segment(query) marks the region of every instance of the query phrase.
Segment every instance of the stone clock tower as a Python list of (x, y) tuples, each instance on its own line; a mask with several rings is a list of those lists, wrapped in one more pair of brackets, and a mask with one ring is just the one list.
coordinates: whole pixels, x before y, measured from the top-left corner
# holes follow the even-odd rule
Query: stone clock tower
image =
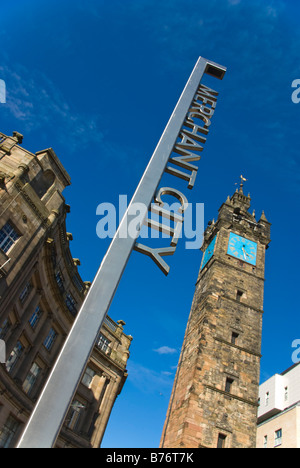
[(265, 252), (270, 241), (270, 224), (263, 213), (259, 221), (249, 211), (251, 198), (243, 194), (243, 182), (238, 190), (220, 207), (217, 221), (210, 222), (204, 234), (203, 257), (192, 306), (161, 440), (161, 447), (220, 448), (254, 448), (256, 443), (256, 431), (261, 350), (265, 260)]

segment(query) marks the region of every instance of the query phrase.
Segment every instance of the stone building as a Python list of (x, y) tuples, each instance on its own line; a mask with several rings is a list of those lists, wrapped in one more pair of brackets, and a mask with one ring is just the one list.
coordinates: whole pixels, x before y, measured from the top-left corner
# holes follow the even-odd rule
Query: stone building
[[(82, 281), (78, 271), (80, 261), (72, 257), (69, 246), (73, 236), (66, 231), (66, 217), (70, 209), (61, 193), (70, 183), (70, 178), (52, 149), (48, 149), (34, 154), (20, 147), (23, 137), (15, 131), (12, 138), (0, 133), (0, 338), (6, 347), (6, 362), (0, 365), (0, 447), (10, 448), (15, 446), (22, 432), (89, 288), (91, 283)], [(109, 417), (116, 398), (121, 391), (127, 376), (126, 366), (132, 337), (125, 334), (123, 330), (125, 323), (121, 320), (116, 323), (107, 316), (80, 384), (57, 441), (57, 448), (96, 448), (100, 446)]]
[(263, 213), (259, 221), (248, 211), (250, 207), (250, 197), (243, 194), (243, 183), (240, 188), (220, 207), (217, 222), (211, 221), (204, 234), (203, 257), (192, 306), (161, 440), (161, 447), (226, 448), (255, 448), (258, 400), (264, 287), (265, 252), (270, 240), (270, 225)]

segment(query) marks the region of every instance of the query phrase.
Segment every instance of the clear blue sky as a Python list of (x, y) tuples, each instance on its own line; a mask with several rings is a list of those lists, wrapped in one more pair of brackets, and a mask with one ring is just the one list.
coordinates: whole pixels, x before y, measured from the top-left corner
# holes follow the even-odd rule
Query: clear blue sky
[[(67, 227), (73, 234), (72, 255), (81, 259), (80, 272), (84, 280), (92, 280), (109, 245), (109, 240), (99, 240), (96, 235), (96, 207), (103, 201), (117, 204), (119, 194), (132, 195), (199, 55), (229, 67), (223, 82), (203, 81), (218, 88), (220, 95), (210, 134), (202, 155), (196, 184), (189, 201), (205, 203), (205, 222), (217, 216), (218, 208), (235, 189), (241, 173), (248, 178), (246, 189), (251, 193), (252, 205), (259, 217), (263, 208), (272, 226), (272, 242), (267, 252), (264, 321), (261, 372), (262, 381), (291, 366), (292, 340), (300, 339), (299, 292), (299, 149), (300, 105), (291, 103), (292, 81), (300, 78), (300, 59), (299, 2), (294, 0), (129, 0), (42, 0), (3, 0), (1, 4), (0, 59), (0, 78), (7, 82), (7, 105), (0, 105), (0, 131), (10, 135), (15, 130), (24, 134), (24, 147), (34, 152), (52, 147), (70, 174), (73, 185), (65, 191), (66, 200), (72, 207)], [(102, 447), (158, 447), (202, 255), (200, 251), (186, 250), (180, 245), (175, 256), (169, 259), (172, 273), (166, 278), (148, 258), (134, 252), (128, 265), (109, 313), (116, 320), (123, 319), (126, 323), (125, 331), (134, 337), (128, 367), (129, 377), (113, 411)], [(169, 354), (159, 354), (160, 347), (169, 347)]]

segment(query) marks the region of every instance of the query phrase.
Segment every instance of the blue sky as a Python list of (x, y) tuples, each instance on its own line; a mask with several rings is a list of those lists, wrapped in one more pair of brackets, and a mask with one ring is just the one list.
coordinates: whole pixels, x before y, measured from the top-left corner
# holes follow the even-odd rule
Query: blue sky
[[(70, 174), (73, 185), (64, 192), (71, 207), (67, 228), (73, 233), (72, 254), (81, 260), (80, 272), (84, 280), (92, 280), (109, 245), (109, 240), (99, 240), (96, 235), (96, 207), (103, 202), (118, 203), (119, 194), (132, 195), (199, 55), (228, 67), (228, 71), (222, 82), (205, 78), (204, 83), (218, 89), (220, 94), (209, 137), (202, 155), (195, 187), (188, 201), (205, 204), (205, 222), (217, 216), (218, 208), (235, 189), (241, 173), (249, 179), (244, 189), (250, 192), (257, 217), (263, 209), (272, 225), (272, 242), (267, 252), (264, 321), (261, 369), (261, 381), (291, 366), (292, 340), (300, 339), (298, 247), (299, 237), (299, 150), (300, 106), (291, 102), (292, 81), (300, 78), (300, 61), (299, 2), (292, 0), (163, 0), (97, 0), (16, 0), (12, 2), (3, 0), (1, 5), (0, 58), (0, 79), (6, 80), (7, 104), (0, 104), (0, 131), (10, 135), (15, 130), (24, 134), (24, 147), (34, 152), (52, 147)], [(158, 447), (202, 255), (200, 251), (186, 250), (181, 242), (175, 255), (169, 259), (171, 274), (166, 278), (148, 258), (134, 252), (127, 267), (109, 313), (116, 320), (123, 319), (126, 323), (125, 331), (133, 336), (127, 382), (115, 405), (103, 442), (103, 447)]]

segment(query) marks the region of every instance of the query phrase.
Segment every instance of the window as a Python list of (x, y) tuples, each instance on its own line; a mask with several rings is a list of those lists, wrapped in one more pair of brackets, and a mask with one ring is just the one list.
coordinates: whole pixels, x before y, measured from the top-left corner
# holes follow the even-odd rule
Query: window
[(266, 436), (268, 435), (264, 436), (264, 441), (263, 448), (267, 448), (268, 442), (268, 436)]
[(231, 342), (234, 346), (235, 345), (237, 344), (237, 339), (238, 341), (239, 334), (238, 334), (234, 332), (232, 333)]
[(270, 395), (269, 392), (266, 392), (265, 399), (265, 406), (268, 406), (269, 404), (269, 399)]
[(32, 329), (34, 329), (36, 326), (42, 314), (42, 311), (39, 306), (38, 306), (35, 311), (32, 315), (29, 320), (29, 323)]
[(239, 290), (237, 292), (236, 299), (239, 303), (240, 302), (243, 295), (243, 292)]
[(6, 363), (6, 368), (9, 373), (12, 371), (22, 354), (24, 350), (24, 348), (20, 341), (18, 341), (16, 345), (10, 355)]
[(63, 279), (62, 275), (60, 271), (57, 271), (55, 275), (55, 278), (60, 291), (63, 292), (64, 292), (64, 288)]
[(28, 282), (25, 286), (20, 295), (19, 298), (22, 304), (24, 304), (29, 295), (32, 288), (32, 286), (30, 282)]
[(111, 341), (109, 341), (101, 332), (99, 335), (98, 342), (97, 346), (103, 351), (106, 353), (109, 349), (109, 344), (110, 346)]
[(44, 347), (49, 351), (50, 351), (55, 341), (56, 341), (57, 335), (56, 331), (52, 328), (51, 328), (43, 344), (44, 344)]
[(10, 321), (7, 318), (3, 323), (1, 327), (0, 328), (0, 339), (4, 339), (11, 325)]
[(225, 391), (229, 393), (231, 392), (232, 387), (234, 380), (230, 378), (226, 378)]
[(24, 382), (22, 387), (25, 393), (29, 394), (33, 388), (42, 369), (35, 363), (34, 362)]
[(4, 425), (0, 430), (0, 448), (9, 448), (10, 444), (16, 433), (20, 425), (18, 421), (16, 420), (11, 416), (9, 416), (5, 424)]
[(84, 410), (85, 410), (86, 406), (79, 401), (78, 400), (74, 400), (69, 410), (66, 421), (66, 424), (68, 428), (74, 431), (78, 428), (79, 421)]
[(217, 447), (219, 449), (221, 449), (225, 448), (225, 444), (227, 436), (223, 434), (219, 434), (218, 436), (218, 440)]
[(278, 429), (280, 430), (275, 431), (275, 443), (274, 445), (275, 447), (281, 445), (282, 443), (282, 429)]
[(19, 238), (20, 237), (16, 231), (9, 222), (0, 230), (0, 248), (3, 252), (7, 253), (10, 249), (16, 242)]
[(95, 375), (96, 375), (96, 372), (92, 369), (88, 367), (87, 368), (84, 375), (82, 379), (82, 384), (86, 386), (86, 387), (90, 387), (91, 384)]
[(77, 313), (77, 310), (75, 306), (76, 302), (72, 295), (69, 293), (66, 298), (65, 301), (66, 304), (68, 309), (74, 317)]
[(84, 286), (81, 280), (78, 275), (74, 275), (73, 277), (73, 281), (80, 293), (81, 292), (84, 290)]

